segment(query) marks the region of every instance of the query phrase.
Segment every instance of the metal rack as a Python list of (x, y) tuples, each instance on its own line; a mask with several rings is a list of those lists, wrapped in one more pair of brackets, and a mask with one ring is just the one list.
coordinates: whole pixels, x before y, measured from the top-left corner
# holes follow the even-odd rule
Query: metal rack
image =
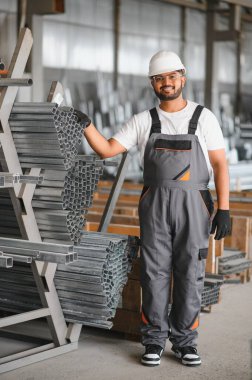
[[(0, 329), (39, 318), (45, 317), (52, 337), (52, 341), (46, 344), (39, 345), (38, 347), (15, 354), (0, 358), (0, 373), (6, 372), (26, 365), (68, 352), (77, 348), (82, 325), (77, 323), (66, 323), (60, 304), (53, 280), (56, 271), (57, 263), (43, 261), (33, 260), (31, 266), (33, 274), (41, 300), (42, 308), (27, 312), (5, 317), (0, 319)], [(0, 154), (1, 166), (5, 173), (18, 173), (22, 176), (22, 171), (12, 136), (8, 120), (18, 91), (18, 86), (24, 84), (18, 80), (22, 78), (31, 49), (33, 40), (30, 30), (26, 28), (21, 30), (13, 56), (8, 71), (8, 81), (2, 82), (4, 86), (1, 91), (0, 96)], [(9, 191), (10, 195), (20, 230), (23, 238), (35, 243), (41, 243), (41, 238), (31, 203), (36, 184), (20, 183), (23, 181), (15, 181)], [(62, 86), (55, 81), (52, 86), (47, 100), (51, 102), (54, 97), (62, 97)], [(29, 176), (39, 176), (41, 168), (31, 168)]]

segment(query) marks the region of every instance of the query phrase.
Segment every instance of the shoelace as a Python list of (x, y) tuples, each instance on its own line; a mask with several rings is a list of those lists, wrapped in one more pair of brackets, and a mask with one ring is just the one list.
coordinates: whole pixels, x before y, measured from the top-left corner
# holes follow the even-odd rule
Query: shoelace
[(197, 354), (197, 349), (194, 347), (188, 346), (186, 347), (182, 347), (181, 350), (182, 354), (184, 355), (189, 353), (190, 355), (190, 353), (195, 354)]
[(146, 353), (148, 354), (152, 353), (156, 353), (160, 354), (160, 353), (162, 349), (162, 347), (158, 345), (147, 345), (146, 349)]

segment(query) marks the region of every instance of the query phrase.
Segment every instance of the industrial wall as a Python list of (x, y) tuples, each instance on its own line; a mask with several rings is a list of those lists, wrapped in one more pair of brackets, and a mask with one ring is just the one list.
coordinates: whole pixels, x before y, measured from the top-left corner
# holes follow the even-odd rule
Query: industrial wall
[[(120, 12), (118, 64), (118, 87), (116, 92), (113, 87), (114, 57), (114, 0), (65, 0), (65, 13), (46, 16), (37, 16), (33, 25), (34, 45), (36, 49), (36, 62), (32, 73), (34, 84), (30, 94), (25, 93), (26, 100), (41, 100), (45, 98), (52, 80), (60, 80), (64, 86), (68, 103), (89, 113), (96, 123), (99, 130), (109, 127), (115, 130), (134, 113), (153, 106), (155, 99), (147, 77), (149, 58), (159, 49), (168, 49), (180, 54), (187, 68), (187, 77), (186, 96), (192, 100), (204, 104), (204, 81), (206, 76), (205, 67), (206, 13), (186, 8), (183, 20), (183, 7), (152, 0), (121, 0)], [(236, 86), (236, 66), (237, 54), (235, 42), (218, 42), (216, 50), (218, 79), (214, 89), (217, 101), (214, 102), (213, 111), (219, 119), (223, 128), (224, 135), (228, 137), (235, 132), (234, 113)], [(241, 121), (250, 122), (252, 117), (250, 107), (252, 96), (252, 24), (243, 23), (241, 64), (242, 110)], [(15, 0), (0, 0), (0, 57), (8, 63), (15, 44), (17, 18)], [(219, 29), (228, 29), (228, 19), (219, 16)], [(42, 33), (42, 38), (37, 37)]]

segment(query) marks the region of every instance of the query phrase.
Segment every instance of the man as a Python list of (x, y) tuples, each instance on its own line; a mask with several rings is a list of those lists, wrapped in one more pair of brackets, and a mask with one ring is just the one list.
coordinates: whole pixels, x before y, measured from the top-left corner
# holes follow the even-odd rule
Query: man
[[(151, 58), (149, 68), (149, 77), (155, 93), (160, 100), (159, 107), (133, 116), (111, 139), (107, 140), (99, 133), (85, 115), (82, 116), (85, 137), (95, 152), (104, 158), (111, 157), (128, 150), (135, 145), (139, 147), (144, 169), (144, 186), (139, 205), (139, 215), (141, 234), (141, 281), (143, 298), (142, 311), (142, 343), (146, 348), (141, 360), (142, 364), (149, 366), (158, 366), (168, 337), (172, 343), (172, 350), (182, 363), (190, 366), (201, 365), (201, 360), (196, 348), (197, 331), (201, 302), (201, 295), (204, 283), (205, 264), (208, 247), (209, 234), (216, 231), (215, 239), (222, 239), (230, 231), (229, 200), (229, 180), (222, 133), (218, 121), (210, 110), (183, 98), (182, 91), (186, 83), (185, 68), (178, 56), (174, 52), (160, 51)], [(211, 224), (211, 219), (214, 208), (213, 201), (207, 186), (213, 169), (217, 195), (218, 210)], [(171, 311), (168, 318), (169, 292), (171, 269), (173, 273), (173, 299)]]

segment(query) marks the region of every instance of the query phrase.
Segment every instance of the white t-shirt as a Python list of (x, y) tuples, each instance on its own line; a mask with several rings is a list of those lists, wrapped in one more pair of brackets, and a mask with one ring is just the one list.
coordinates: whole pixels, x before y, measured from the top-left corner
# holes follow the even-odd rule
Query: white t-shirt
[[(140, 152), (140, 160), (143, 167), (144, 152), (149, 137), (152, 121), (149, 111), (147, 110), (133, 116), (113, 137), (117, 141), (128, 150), (137, 145)], [(209, 109), (204, 108), (200, 116), (196, 132), (205, 157), (210, 177), (212, 174), (212, 170), (208, 154), (208, 150), (212, 150), (225, 149), (225, 145), (222, 132), (218, 121), (214, 114)], [(161, 122), (161, 133), (175, 135), (188, 133), (189, 122), (198, 104), (188, 100), (186, 107), (179, 111), (170, 113), (164, 111), (157, 107), (159, 118)]]

